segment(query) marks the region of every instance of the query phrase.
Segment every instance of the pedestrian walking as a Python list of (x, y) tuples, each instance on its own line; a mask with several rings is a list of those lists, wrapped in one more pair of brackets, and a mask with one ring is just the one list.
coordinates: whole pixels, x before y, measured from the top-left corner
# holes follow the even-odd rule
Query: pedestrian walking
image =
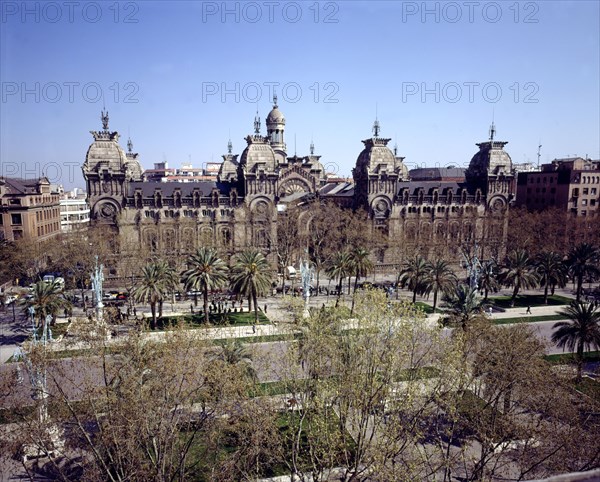
[(254, 335), (256, 332), (256, 327), (254, 323), (252, 325), (252, 331)]
[(266, 315), (267, 311), (267, 304), (265, 304), (264, 307), (264, 312)]
[(133, 308), (133, 313), (134, 317), (137, 317), (137, 311), (135, 305)]
[(532, 314), (530, 305), (527, 305), (526, 315), (527, 314)]

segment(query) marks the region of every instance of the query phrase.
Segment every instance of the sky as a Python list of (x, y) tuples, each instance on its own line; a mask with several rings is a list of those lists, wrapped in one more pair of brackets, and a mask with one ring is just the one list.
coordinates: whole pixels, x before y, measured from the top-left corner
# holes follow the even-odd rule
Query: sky
[(166, 160), (171, 168), (190, 162), (196, 167), (221, 160), (230, 138), (236, 155), (243, 151), (257, 111), (266, 135), (265, 119), (272, 106), (273, 88), (286, 121), (285, 139), (288, 154), (308, 155), (311, 141), (327, 170), (348, 177), (377, 117), (381, 127), (380, 136), (389, 138), (409, 167), (466, 166), (477, 150), (475, 143), (487, 140), (491, 121), (496, 125), (496, 139), (508, 141), (506, 148), (514, 163), (537, 162), (540, 143), (540, 162), (576, 155), (600, 159), (600, 1), (399, 2), (391, 1), (288, 2), (280, 1), (237, 2), (85, 1), (29, 2), (0, 0), (0, 176), (31, 177), (43, 174), (66, 187), (85, 186), (80, 169), (92, 139), (89, 130), (101, 130), (100, 114), (104, 106), (109, 112), (111, 130), (119, 131), (124, 150), (129, 136), (144, 168)]

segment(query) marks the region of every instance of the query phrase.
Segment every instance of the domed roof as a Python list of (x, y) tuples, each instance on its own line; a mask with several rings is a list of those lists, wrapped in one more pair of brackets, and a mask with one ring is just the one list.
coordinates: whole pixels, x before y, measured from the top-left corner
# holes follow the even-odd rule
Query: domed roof
[(394, 153), (386, 146), (390, 139), (376, 138), (364, 140), (365, 147), (358, 157), (356, 163), (357, 168), (366, 168), (370, 172), (377, 172), (383, 169), (392, 172), (396, 170), (397, 164), (397, 160)]
[(467, 173), (468, 177), (482, 176), (490, 174), (493, 175), (511, 175), (513, 170), (511, 156), (503, 149), (507, 142), (503, 141), (495, 141), (492, 140), (476, 144), (480, 150), (472, 157)]
[(240, 157), (240, 165), (244, 166), (249, 171), (253, 171), (257, 165), (261, 165), (264, 170), (273, 171), (276, 165), (275, 157), (275, 153), (268, 142), (268, 138), (257, 136), (247, 136), (248, 146), (245, 148)]
[(98, 171), (100, 167), (109, 169), (113, 171), (121, 171), (122, 167), (129, 163), (125, 153), (118, 143), (118, 135), (116, 132), (112, 133), (98, 132), (91, 131), (95, 139), (88, 149), (84, 165), (84, 170), (91, 171)]
[(280, 110), (279, 110), (277, 105), (274, 105), (273, 109), (270, 111), (266, 119), (266, 121), (267, 125), (276, 123), (285, 124), (285, 119), (283, 115)]

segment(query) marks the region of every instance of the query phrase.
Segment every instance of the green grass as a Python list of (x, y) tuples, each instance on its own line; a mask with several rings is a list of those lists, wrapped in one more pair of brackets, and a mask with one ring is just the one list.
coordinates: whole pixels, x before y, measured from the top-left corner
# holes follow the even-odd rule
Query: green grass
[(575, 385), (576, 390), (588, 396), (597, 402), (600, 402), (600, 384), (599, 382), (588, 377), (583, 377), (580, 383), (576, 384)]
[(428, 314), (432, 314), (433, 312), (433, 307), (430, 305), (426, 303), (418, 301), (419, 302), (415, 302), (415, 306), (423, 310), (424, 313)]
[[(204, 319), (204, 315), (196, 314), (192, 315), (168, 316), (164, 316), (157, 319), (157, 329), (162, 330), (176, 325), (182, 322), (186, 328), (203, 328), (225, 326), (250, 326), (254, 323), (255, 317), (254, 312), (233, 312), (231, 313), (213, 313), (209, 314), (210, 325), (206, 325)], [(270, 320), (262, 311), (258, 311), (258, 319), (260, 324), (270, 324)]]
[(566, 317), (559, 315), (541, 315), (539, 316), (530, 316), (516, 317), (496, 319), (492, 319), (492, 323), (496, 325), (537, 322), (551, 321), (555, 321), (564, 320)]
[[(571, 303), (573, 299), (557, 295), (548, 296), (548, 305), (544, 304), (544, 298), (543, 294), (537, 294), (535, 295), (518, 295), (515, 301), (514, 307), (541, 306), (546, 306), (567, 305)], [(488, 298), (488, 302), (502, 308), (511, 308), (510, 304), (511, 296), (501, 296), (499, 297), (492, 297)]]
[(265, 335), (256, 336), (242, 337), (227, 338), (215, 339), (211, 341), (215, 344), (221, 346), (233, 340), (239, 341), (243, 343), (262, 343), (284, 341), (291, 341), (296, 340), (303, 337), (303, 333), (295, 333), (291, 334)]
[[(564, 354), (545, 355), (544, 359), (552, 364), (561, 365), (575, 363), (574, 354), (568, 353)], [(596, 362), (600, 361), (600, 351), (592, 351), (584, 353), (584, 361), (589, 362)]]

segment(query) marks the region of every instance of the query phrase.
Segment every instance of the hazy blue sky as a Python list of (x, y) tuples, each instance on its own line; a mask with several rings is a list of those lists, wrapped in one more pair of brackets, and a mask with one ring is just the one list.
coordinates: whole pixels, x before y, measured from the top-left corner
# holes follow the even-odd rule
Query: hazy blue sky
[(195, 166), (222, 159), (230, 136), (235, 154), (243, 151), (258, 106), (262, 124), (271, 107), (269, 83), (278, 83), (279, 106), (286, 118), (286, 140), (289, 154), (305, 155), (312, 139), (325, 165), (348, 176), (362, 147), (361, 140), (371, 136), (377, 106), (382, 136), (390, 137), (409, 166), (466, 165), (477, 149), (475, 143), (486, 139), (493, 114), (497, 128), (497, 139), (510, 141), (506, 148), (514, 162), (537, 161), (538, 140), (543, 144), (541, 162), (574, 154), (600, 158), (600, 14), (598, 1), (488, 2), (167, 2), (24, 2), (0, 1), (1, 161), (0, 174), (32, 177), (44, 168), (53, 181), (83, 186), (80, 167), (92, 138), (88, 131), (101, 129), (100, 112), (104, 103), (110, 114), (110, 129), (120, 131), (123, 149), (129, 133), (146, 169), (165, 158), (173, 168), (190, 159)]

